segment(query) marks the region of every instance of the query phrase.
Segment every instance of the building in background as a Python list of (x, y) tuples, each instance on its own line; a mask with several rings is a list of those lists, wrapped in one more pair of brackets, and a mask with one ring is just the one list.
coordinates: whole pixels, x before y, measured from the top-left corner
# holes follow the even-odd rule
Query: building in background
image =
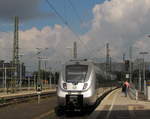
[[(112, 72), (116, 72), (116, 71), (120, 72), (124, 71), (124, 63), (116, 62), (112, 62), (111, 65), (111, 70)], [(106, 71), (106, 63), (98, 63), (97, 66), (99, 66), (102, 70)]]
[[(13, 77), (15, 77), (13, 76), (17, 74), (15, 74), (14, 73), (15, 67), (13, 67), (13, 63), (11, 62), (6, 62), (3, 60), (1, 60), (0, 63), (0, 87), (2, 88), (4, 85), (5, 76), (6, 78), (7, 87), (10, 87), (11, 86), (14, 79)], [(22, 83), (24, 79), (25, 81), (25, 75), (26, 69), (24, 63), (21, 64), (19, 64), (17, 70), (19, 71), (16, 71), (20, 74), (18, 74), (20, 77), (17, 78), (20, 78), (21, 77), (22, 79)], [(19, 81), (21, 80), (18, 79), (16, 83), (19, 84)], [(20, 70), (21, 68), (21, 72)]]

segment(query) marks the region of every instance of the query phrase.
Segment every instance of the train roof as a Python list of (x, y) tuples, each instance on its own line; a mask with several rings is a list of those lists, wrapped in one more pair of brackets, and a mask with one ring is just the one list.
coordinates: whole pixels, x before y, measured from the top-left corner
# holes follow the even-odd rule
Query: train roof
[(72, 65), (77, 64), (77, 65), (81, 64), (82, 65), (86, 65), (93, 64), (93, 62), (89, 60), (85, 59), (78, 59), (74, 60), (71, 60), (65, 63), (65, 65)]

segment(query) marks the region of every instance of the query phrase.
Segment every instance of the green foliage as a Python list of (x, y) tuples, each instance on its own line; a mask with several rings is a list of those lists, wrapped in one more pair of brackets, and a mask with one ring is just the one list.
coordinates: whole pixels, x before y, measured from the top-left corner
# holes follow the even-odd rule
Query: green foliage
[(0, 98), (0, 104), (2, 104), (6, 102), (7, 101), (3, 98)]

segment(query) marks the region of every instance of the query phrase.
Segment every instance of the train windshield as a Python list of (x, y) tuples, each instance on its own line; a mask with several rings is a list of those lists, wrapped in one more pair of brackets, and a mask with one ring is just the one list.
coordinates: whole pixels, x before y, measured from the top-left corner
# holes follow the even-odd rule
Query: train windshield
[(70, 66), (66, 66), (66, 81), (69, 82), (84, 82), (84, 80), (85, 80), (88, 69), (88, 66), (86, 65), (68, 65)]

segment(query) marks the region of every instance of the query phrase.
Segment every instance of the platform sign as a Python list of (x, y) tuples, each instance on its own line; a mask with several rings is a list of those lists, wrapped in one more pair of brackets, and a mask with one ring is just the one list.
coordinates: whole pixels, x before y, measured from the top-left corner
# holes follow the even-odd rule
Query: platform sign
[(32, 74), (29, 73), (25, 75), (25, 77), (30, 78), (32, 77)]
[(127, 79), (131, 77), (129, 76), (131, 75), (127, 74), (125, 76)]
[(150, 86), (150, 80), (148, 80), (147, 82), (146, 80), (146, 85), (149, 86)]
[(37, 86), (37, 90), (38, 100), (38, 104), (40, 104), (40, 100), (41, 96), (39, 95), (41, 95), (42, 87), (40, 84)]
[(37, 101), (38, 99), (38, 104), (40, 104), (41, 94), (41, 92), (39, 91), (37, 91), (38, 98)]
[(147, 100), (150, 101), (150, 80), (148, 80), (146, 81), (147, 93)]
[(37, 91), (40, 92), (42, 91), (42, 85), (40, 84), (38, 85), (37, 86)]
[(17, 72), (14, 72), (14, 76), (17, 76)]

